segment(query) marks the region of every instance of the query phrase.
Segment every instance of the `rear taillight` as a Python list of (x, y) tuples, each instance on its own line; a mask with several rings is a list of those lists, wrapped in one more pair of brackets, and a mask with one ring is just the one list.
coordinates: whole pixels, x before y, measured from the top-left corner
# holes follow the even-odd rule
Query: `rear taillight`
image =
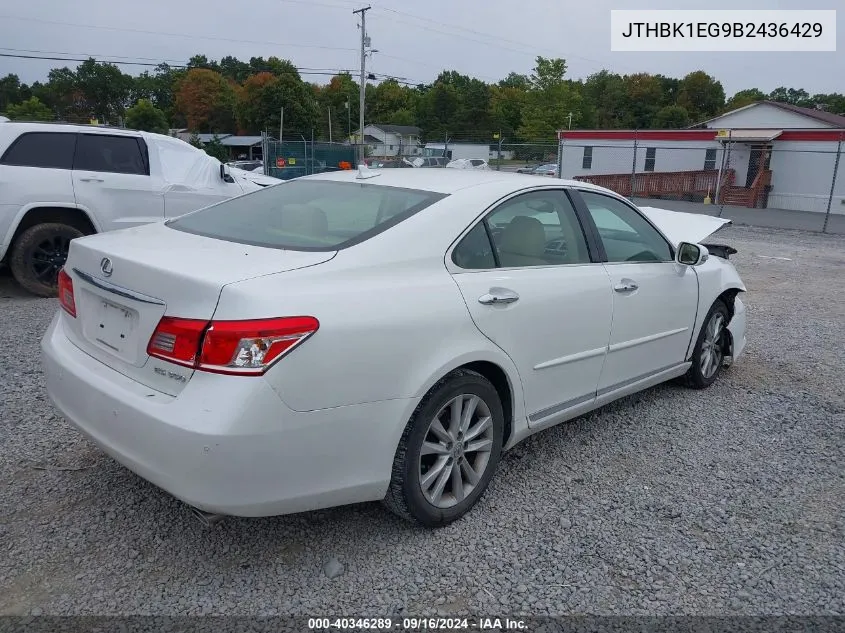
[(153, 335), (148, 346), (148, 355), (207, 372), (240, 375), (261, 375), (273, 364), (317, 331), (319, 324), (317, 318), (305, 316), (241, 321), (214, 321), (210, 322), (169, 317), (163, 318)]
[(72, 278), (63, 269), (59, 272), (58, 279), (58, 296), (60, 304), (65, 311), (74, 318), (76, 317), (76, 310)]
[(181, 319), (170, 317), (163, 317), (159, 323), (148, 344), (147, 353), (151, 356), (189, 367), (194, 367), (198, 359), (198, 354), (203, 334), (209, 323), (204, 320)]

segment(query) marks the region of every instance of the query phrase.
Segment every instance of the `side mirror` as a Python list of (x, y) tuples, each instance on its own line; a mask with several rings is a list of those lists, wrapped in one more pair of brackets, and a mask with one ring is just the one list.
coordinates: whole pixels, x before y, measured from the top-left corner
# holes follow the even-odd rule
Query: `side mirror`
[(699, 244), (695, 244), (686, 242), (681, 242), (678, 246), (676, 253), (676, 262), (688, 266), (698, 266), (704, 263), (709, 258), (709, 252), (706, 247)]
[(222, 162), (220, 165), (220, 177), (224, 182), (231, 183), (235, 183), (234, 179), (228, 172), (225, 165)]

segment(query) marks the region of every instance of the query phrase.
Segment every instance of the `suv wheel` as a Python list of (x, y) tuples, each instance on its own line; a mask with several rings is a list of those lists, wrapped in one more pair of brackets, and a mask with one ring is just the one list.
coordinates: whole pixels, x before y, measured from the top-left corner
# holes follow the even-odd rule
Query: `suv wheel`
[(46, 223), (31, 227), (22, 233), (13, 244), (9, 264), (15, 280), (27, 291), (40, 297), (51, 297), (56, 295), (58, 274), (66, 262), (70, 241), (84, 235), (81, 231), (69, 225), (58, 223)]

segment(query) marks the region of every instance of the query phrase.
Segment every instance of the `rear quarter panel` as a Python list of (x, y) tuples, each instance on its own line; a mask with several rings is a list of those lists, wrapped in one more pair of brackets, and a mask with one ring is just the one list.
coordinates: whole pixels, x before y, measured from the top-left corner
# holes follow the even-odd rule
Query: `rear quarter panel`
[(396, 263), (389, 266), (345, 267), (340, 253), (332, 262), (302, 270), (264, 277), (227, 286), (222, 292), (215, 319), (233, 319), (263, 316), (312, 315), (320, 320), (320, 330), (300, 347), (276, 364), (264, 377), (289, 407), (300, 412), (384, 400), (417, 398), (425, 394), (442, 376), (465, 363), (484, 360), (498, 364), (509, 376), (514, 397), (516, 420), (523, 414), (522, 390), (516, 370), (508, 357), (477, 330), (460, 293), (441, 261)]

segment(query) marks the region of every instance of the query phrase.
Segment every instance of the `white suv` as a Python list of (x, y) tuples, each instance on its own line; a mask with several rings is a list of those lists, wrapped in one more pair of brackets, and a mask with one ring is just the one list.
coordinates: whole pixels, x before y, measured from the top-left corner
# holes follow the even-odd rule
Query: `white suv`
[(42, 297), (55, 295), (57, 276), (66, 259), (70, 240), (87, 234), (126, 228), (174, 217), (279, 181), (270, 178), (260, 183), (234, 173), (204, 152), (181, 140), (162, 135), (130, 130), (78, 125), (0, 122), (0, 262), (8, 264), (14, 277), (23, 288)]

